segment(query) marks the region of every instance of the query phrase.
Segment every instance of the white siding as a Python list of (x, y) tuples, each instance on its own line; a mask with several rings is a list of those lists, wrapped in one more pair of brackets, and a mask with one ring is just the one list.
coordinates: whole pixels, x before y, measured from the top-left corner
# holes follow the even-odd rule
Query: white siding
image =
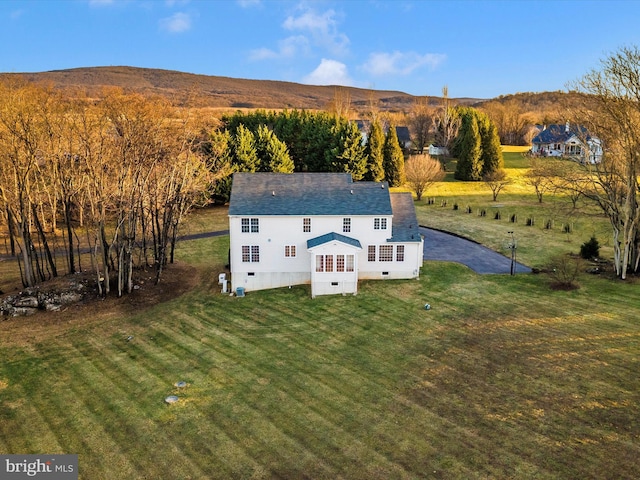
[[(234, 293), (239, 286), (248, 291), (311, 283), (315, 267), (312, 263), (312, 253), (307, 250), (307, 241), (325, 234), (334, 232), (360, 241), (362, 249), (354, 252), (356, 256), (356, 268), (353, 276), (342, 275), (336, 278), (327, 275), (314, 287), (317, 295), (332, 293), (357, 293), (357, 279), (410, 278), (417, 278), (422, 261), (422, 241), (404, 244), (404, 261), (396, 263), (395, 258), (398, 244), (390, 244), (386, 241), (392, 236), (392, 216), (352, 216), (350, 232), (343, 232), (343, 216), (331, 216), (311, 217), (311, 232), (303, 232), (303, 217), (281, 216), (259, 217), (259, 233), (241, 232), (241, 218), (257, 218), (255, 217), (229, 217), (230, 239), (231, 288)], [(380, 245), (393, 245), (394, 261), (388, 262), (377, 261), (368, 262), (368, 245), (375, 245), (378, 252)], [(259, 250), (259, 262), (242, 262), (242, 246), (257, 246)], [(374, 218), (386, 218), (386, 229), (374, 229)], [(285, 257), (285, 246), (295, 246), (296, 257)], [(340, 252), (345, 252), (345, 245), (340, 242)]]

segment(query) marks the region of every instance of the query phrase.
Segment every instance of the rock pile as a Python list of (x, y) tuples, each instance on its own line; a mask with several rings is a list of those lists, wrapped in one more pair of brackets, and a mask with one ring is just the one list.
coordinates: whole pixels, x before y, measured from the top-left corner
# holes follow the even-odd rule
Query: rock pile
[(90, 292), (84, 281), (71, 280), (62, 285), (58, 285), (55, 289), (42, 290), (38, 287), (28, 288), (16, 294), (6, 296), (4, 299), (0, 300), (0, 316), (10, 316), (14, 317), (31, 315), (40, 310), (53, 311), (57, 311), (68, 305), (75, 304), (83, 300), (84, 296)]

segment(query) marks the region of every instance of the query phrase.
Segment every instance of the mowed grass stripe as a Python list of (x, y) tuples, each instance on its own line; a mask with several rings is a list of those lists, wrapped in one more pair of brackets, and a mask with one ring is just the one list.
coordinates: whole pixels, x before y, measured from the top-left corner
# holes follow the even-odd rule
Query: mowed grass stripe
[[(94, 359), (91, 361), (75, 364), (72, 369), (77, 381), (73, 382), (72, 387), (79, 397), (83, 399), (88, 409), (92, 411), (103, 426), (107, 435), (117, 444), (121, 446), (124, 454), (135, 467), (138, 476), (162, 478), (163, 475), (171, 474), (197, 478), (203, 474), (194, 464), (190, 455), (185, 455), (177, 450), (174, 444), (165, 438), (166, 432), (156, 426), (153, 420), (153, 413), (142, 399), (146, 398), (145, 394), (139, 395), (134, 385), (130, 385), (127, 389), (119, 387), (104, 375), (104, 364), (98, 368)], [(156, 447), (161, 445), (163, 448), (151, 448), (142, 452), (132, 440), (137, 438), (153, 439), (152, 444)], [(155, 403), (155, 412), (168, 407), (163, 404), (161, 396)]]
[[(220, 355), (216, 348), (207, 347), (202, 345), (202, 338), (194, 338), (201, 337), (202, 330), (198, 328), (194, 330), (197, 335), (190, 335), (186, 332), (184, 323), (180, 324), (180, 331), (172, 330), (172, 321), (154, 325), (154, 335), (161, 333), (172, 338), (176, 344), (180, 344), (180, 351), (189, 351), (191, 356), (198, 359), (197, 363), (194, 363), (192, 377), (199, 376), (197, 372), (202, 370), (206, 371), (215, 367), (217, 363), (215, 359), (221, 360), (228, 365), (234, 364), (242, 366), (233, 369), (234, 376), (240, 375), (240, 377), (232, 379), (230, 388), (222, 388), (224, 390), (233, 392), (234, 398), (254, 385), (259, 385), (263, 379), (259, 371), (247, 369), (246, 366), (242, 367), (244, 363), (242, 359), (225, 357)], [(268, 426), (263, 424), (261, 429), (270, 431), (269, 436), (273, 438), (278, 438), (280, 444), (289, 444), (292, 440), (285, 433), (277, 434), (277, 425)], [(313, 455), (305, 451), (304, 446), (296, 445), (294, 440), (292, 447), (296, 446), (296, 450), (300, 452), (301, 458), (307, 458), (308, 463), (316, 465), (323, 463), (317, 459), (313, 459)], [(205, 401), (201, 402), (195, 399), (193, 401), (204, 409), (210, 404), (212, 410), (216, 412), (215, 398), (220, 396), (214, 385), (213, 398), (210, 402)], [(249, 423), (255, 423), (258, 415), (265, 415), (256, 413), (251, 410), (244, 413), (250, 417)], [(203, 389), (199, 392), (203, 395), (207, 394), (207, 387), (208, 379), (202, 378)], [(225, 433), (232, 438), (237, 435), (238, 425), (234, 425), (233, 430)], [(168, 343), (163, 346), (170, 350), (174, 348), (173, 343)], [(207, 352), (213, 352), (214, 360), (206, 359), (211, 356)], [(181, 315), (183, 322), (186, 315)], [(179, 326), (176, 322), (173, 327)], [(235, 347), (228, 351), (234, 351)], [(261, 449), (266, 448), (262, 445)]]
[[(282, 402), (285, 397), (290, 397), (295, 401), (285, 409), (281, 419), (291, 417), (291, 412), (295, 411), (300, 408), (300, 402), (296, 394), (296, 389), (291, 388), (296, 382), (291, 377), (292, 373), (297, 376), (299, 374), (290, 370), (291, 366), (285, 366), (284, 370), (280, 369), (279, 371), (285, 379), (284, 384), (280, 379), (280, 375), (269, 370), (271, 366), (267, 364), (251, 366), (253, 377), (248, 383), (237, 382), (233, 383), (236, 385), (240, 384), (242, 389), (242, 394), (252, 398), (254, 388), (263, 388), (257, 385), (269, 385), (269, 390), (272, 387), (278, 389), (277, 393), (271, 394), (278, 396), (278, 402), (273, 406), (274, 410)], [(336, 436), (336, 432), (331, 432), (329, 436), (322, 439), (322, 441), (331, 444), (331, 439), (335, 437), (342, 437), (348, 434), (337, 425), (333, 425), (336, 429), (340, 430)], [(309, 402), (309, 398), (304, 398), (303, 401), (304, 408), (310, 411), (313, 410), (313, 404)], [(331, 414), (334, 410), (331, 408), (325, 412), (320, 413), (316, 421), (324, 421), (327, 413)], [(310, 420), (309, 418), (303, 418), (298, 427), (304, 429)], [(273, 357), (276, 364), (280, 361), (277, 356), (273, 356), (268, 352), (267, 357)], [(247, 361), (240, 358), (233, 358), (239, 363), (244, 363)], [(249, 400), (248, 403), (252, 405), (256, 405), (256, 400)], [(184, 344), (184, 340), (178, 334), (177, 338)], [(248, 352), (248, 356), (255, 356), (255, 352)], [(286, 394), (280, 387), (288, 388)], [(269, 409), (265, 409), (262, 414), (268, 414)], [(326, 430), (327, 426), (323, 426), (320, 431)], [(181, 315), (182, 319), (185, 320), (185, 315)], [(355, 442), (356, 438), (348, 440)], [(310, 379), (306, 375), (304, 379)], [(197, 332), (202, 333), (198, 328)], [(299, 376), (304, 376), (301, 372)], [(331, 393), (327, 398), (331, 398)], [(327, 418), (331, 418), (330, 414)]]
[[(326, 398), (328, 395), (323, 392), (321, 395), (322, 396)], [(306, 401), (304, 402), (308, 404), (308, 400), (304, 399), (302, 400)], [(308, 377), (305, 377), (305, 379), (308, 383)], [(291, 379), (288, 379), (289, 384), (291, 381)], [(278, 335), (280, 335), (279, 333)], [(253, 336), (252, 337), (253, 339)]]
[[(304, 375), (301, 373), (292, 378), (289, 371), (283, 371), (281, 376), (286, 377), (286, 383), (289, 387), (287, 392), (291, 395), (292, 391), (291, 384), (296, 382), (297, 377), (301, 378), (304, 385), (301, 390), (307, 397), (313, 382), (319, 382), (323, 386), (323, 390), (315, 396), (322, 399), (325, 404), (327, 399), (335, 398), (335, 390), (328, 392), (325, 386), (326, 382), (326, 376), (321, 379), (314, 379), (308, 375)], [(278, 356), (278, 352), (288, 350), (283, 345), (282, 349), (279, 340), (283, 335), (282, 331), (278, 329), (276, 324), (275, 328), (279, 333), (272, 335), (267, 335), (269, 338), (259, 337), (252, 333), (252, 340), (260, 344), (263, 348), (270, 343), (275, 341), (276, 345), (275, 348), (270, 350), (267, 357), (275, 359), (275, 362), (281, 361)], [(319, 414), (324, 417), (335, 415), (337, 413), (335, 405), (331, 405)], [(289, 366), (297, 372), (309, 370), (308, 366)], [(201, 329), (197, 327), (193, 327), (198, 336), (201, 335)], [(308, 398), (302, 398), (304, 404), (311, 405)], [(269, 374), (261, 371), (255, 373), (256, 376)], [(272, 384), (276, 383), (263, 376), (263, 381), (268, 381)], [(344, 400), (341, 399), (336, 405), (344, 405)], [(364, 386), (361, 390), (365, 391), (372, 389)], [(280, 375), (272, 375), (268, 378), (278, 378)], [(340, 379), (340, 384), (344, 385), (343, 379)], [(188, 320), (182, 314), (182, 320)], [(364, 422), (369, 424), (369, 419)], [(244, 331), (247, 325), (243, 325)], [(265, 368), (269, 368), (268, 364)], [(357, 374), (351, 375), (356, 376)]]
[[(167, 341), (163, 340), (160, 345), (145, 341), (146, 335), (139, 335), (128, 341), (116, 336), (113, 346), (117, 351), (111, 353), (99, 344), (97, 349), (100, 353), (101, 363), (101, 368), (120, 389), (130, 391), (129, 400), (135, 403), (141, 415), (147, 415), (149, 423), (153, 421), (158, 429), (158, 434), (165, 432), (167, 439), (159, 443), (171, 451), (180, 459), (177, 463), (188, 461), (193, 468), (185, 469), (181, 467), (181, 475), (186, 475), (188, 471), (201, 472), (196, 474), (196, 478), (203, 476), (205, 471), (210, 470), (212, 464), (226, 464), (226, 458), (222, 457), (215, 442), (193, 442), (190, 437), (201, 438), (192, 432), (200, 432), (203, 426), (198, 422), (184, 420), (178, 421), (173, 410), (179, 410), (179, 406), (165, 406), (162, 401), (168, 394), (179, 394), (182, 399), (184, 390), (174, 387), (175, 378), (189, 378), (183, 374), (189, 370), (181, 357), (169, 351)], [(152, 385), (141, 388), (134, 375), (125, 375), (122, 366), (128, 365), (127, 370), (132, 369), (139, 372), (141, 378), (155, 379)], [(233, 470), (224, 468), (215, 471), (222, 479), (232, 474)], [(209, 430), (212, 439), (225, 436), (221, 432)], [(161, 332), (151, 331), (150, 339), (157, 339)], [(200, 454), (194, 457), (190, 455), (195, 448)], [(112, 362), (113, 353), (117, 353), (118, 361)], [(178, 427), (180, 432), (174, 431), (172, 427)], [(187, 349), (183, 346), (180, 350), (183, 352)]]

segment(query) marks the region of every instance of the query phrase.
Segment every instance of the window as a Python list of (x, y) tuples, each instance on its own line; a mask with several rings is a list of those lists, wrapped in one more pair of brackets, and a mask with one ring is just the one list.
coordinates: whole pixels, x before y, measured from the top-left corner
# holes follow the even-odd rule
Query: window
[(384, 262), (389, 262), (393, 260), (393, 245), (380, 245), (379, 250), (379, 261)]
[(241, 218), (241, 233), (259, 233), (259, 218)]
[(343, 255), (337, 255), (336, 258), (336, 272), (344, 272), (345, 270), (345, 256)]
[(347, 255), (346, 258), (346, 271), (349, 272), (353, 272), (354, 270), (354, 255)]
[(284, 256), (287, 257), (296, 257), (296, 246), (294, 245), (287, 245), (283, 248), (285, 248)]
[(328, 272), (333, 272), (333, 255), (326, 255), (325, 258), (325, 271)]
[(343, 218), (343, 232), (346, 233), (351, 232), (351, 218)]
[(259, 262), (259, 246), (242, 246), (242, 262)]
[(334, 260), (333, 255), (316, 255), (316, 272), (331, 272), (335, 271), (333, 270)]
[(398, 245), (396, 248), (396, 261), (399, 262), (403, 262), (404, 260), (404, 245)]
[(308, 233), (311, 232), (311, 218), (303, 218), (303, 231), (304, 233)]
[(376, 247), (373, 245), (369, 245), (368, 248), (368, 261), (373, 262), (377, 261), (376, 260)]
[(374, 229), (377, 230), (386, 230), (387, 228), (387, 219), (385, 218), (374, 218)]

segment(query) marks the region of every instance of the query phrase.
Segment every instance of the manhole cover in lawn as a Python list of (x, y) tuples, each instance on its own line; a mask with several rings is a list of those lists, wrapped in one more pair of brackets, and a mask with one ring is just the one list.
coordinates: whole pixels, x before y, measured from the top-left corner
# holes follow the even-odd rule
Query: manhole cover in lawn
[(178, 397), (174, 395), (170, 395), (165, 398), (165, 403), (170, 404), (174, 403), (178, 401)]
[(184, 381), (178, 381), (180, 382), (176, 382), (174, 385), (179, 388), (183, 388), (186, 387), (187, 383)]

